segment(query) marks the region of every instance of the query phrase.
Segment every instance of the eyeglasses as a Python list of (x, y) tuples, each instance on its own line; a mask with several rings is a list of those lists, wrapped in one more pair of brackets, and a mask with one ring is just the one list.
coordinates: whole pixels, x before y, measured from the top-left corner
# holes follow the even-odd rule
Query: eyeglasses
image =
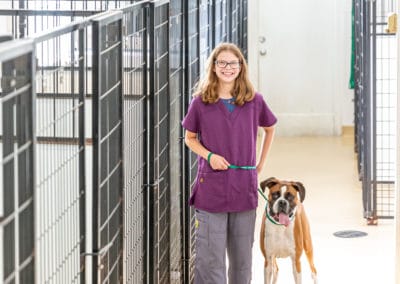
[(229, 64), (230, 68), (235, 69), (240, 68), (241, 63), (239, 61), (235, 61), (229, 62), (222, 60), (215, 60), (215, 64), (219, 67), (222, 68), (226, 68)]

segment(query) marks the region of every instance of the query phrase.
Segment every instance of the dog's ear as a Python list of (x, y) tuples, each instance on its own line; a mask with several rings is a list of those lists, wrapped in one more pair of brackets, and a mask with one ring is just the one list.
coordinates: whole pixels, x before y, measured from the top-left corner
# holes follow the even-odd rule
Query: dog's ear
[(260, 183), (260, 186), (263, 192), (264, 192), (266, 187), (270, 188), (279, 182), (278, 181), (275, 177), (271, 177), (265, 180)]
[(293, 186), (299, 193), (300, 197), (300, 201), (303, 202), (305, 198), (305, 189), (304, 185), (300, 182), (293, 182)]

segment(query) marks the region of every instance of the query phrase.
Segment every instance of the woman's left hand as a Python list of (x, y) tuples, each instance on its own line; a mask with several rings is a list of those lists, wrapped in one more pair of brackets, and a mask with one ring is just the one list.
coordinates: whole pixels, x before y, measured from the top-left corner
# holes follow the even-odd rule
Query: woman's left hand
[(256, 168), (258, 176), (259, 174), (260, 176), (260, 174), (262, 170), (262, 165), (258, 164), (257, 164)]

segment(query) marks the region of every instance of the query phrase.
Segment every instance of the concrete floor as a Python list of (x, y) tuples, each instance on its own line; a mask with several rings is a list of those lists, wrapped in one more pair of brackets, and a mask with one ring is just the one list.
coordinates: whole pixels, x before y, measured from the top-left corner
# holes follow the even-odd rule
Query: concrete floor
[[(277, 178), (302, 182), (306, 189), (306, 197), (304, 203), (311, 227), (314, 249), (314, 259), (318, 274), (319, 284), (393, 284), (395, 272), (394, 268), (395, 250), (395, 224), (393, 220), (379, 220), (378, 226), (367, 226), (363, 217), (361, 184), (358, 180), (356, 157), (354, 151), (353, 136), (337, 137), (276, 137), (263, 172), (259, 178), (259, 182), (272, 176)], [(255, 241), (253, 251), (253, 284), (263, 283), (263, 257), (259, 248), (259, 234), (261, 219), (266, 202), (260, 196), (256, 226)], [(287, 284), (294, 283), (291, 266), (291, 260), (281, 258), (278, 262), (279, 268), (279, 277), (278, 284)], [(367, 232), (368, 236), (357, 238), (336, 238), (333, 233), (342, 230), (357, 230)], [(310, 270), (305, 255), (302, 259), (303, 277), (303, 284), (312, 283)]]

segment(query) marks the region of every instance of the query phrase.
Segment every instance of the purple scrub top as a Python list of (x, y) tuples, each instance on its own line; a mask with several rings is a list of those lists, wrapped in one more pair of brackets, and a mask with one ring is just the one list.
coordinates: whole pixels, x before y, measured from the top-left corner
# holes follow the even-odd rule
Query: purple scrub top
[[(236, 106), (233, 112), (229, 112), (224, 103), (220, 100), (213, 104), (207, 104), (203, 103), (200, 96), (195, 97), (189, 107), (188, 112), (182, 122), (183, 127), (192, 132), (197, 133), (200, 141), (205, 148), (212, 152), (222, 156), (231, 164), (239, 166), (256, 166), (256, 143), (258, 127), (268, 127), (274, 125), (277, 119), (271, 111), (260, 94), (256, 93), (254, 99), (241, 106)], [(198, 155), (198, 170), (196, 180), (188, 203), (198, 209), (210, 212), (236, 212), (250, 210), (256, 208), (258, 203), (257, 192), (257, 170), (229, 169), (225, 171), (214, 171), (206, 160)]]

